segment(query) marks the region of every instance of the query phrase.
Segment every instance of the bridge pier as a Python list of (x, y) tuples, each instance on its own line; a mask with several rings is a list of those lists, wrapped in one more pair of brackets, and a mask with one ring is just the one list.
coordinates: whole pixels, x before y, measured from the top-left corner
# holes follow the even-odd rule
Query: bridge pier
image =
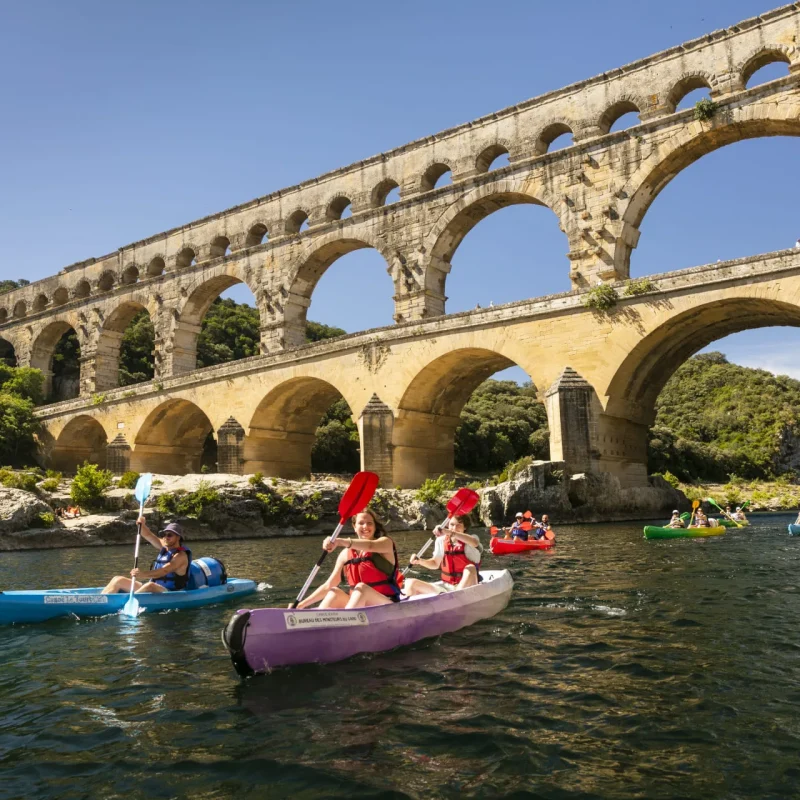
[(398, 415), (394, 425), (393, 471), (394, 475), (393, 484), (405, 488), (418, 488), (428, 477), (437, 477), (442, 474), (450, 475), (454, 474), (454, 433), (460, 422), (460, 416), (447, 416), (418, 411), (402, 410)]
[(296, 431), (275, 430), (251, 427), (249, 434), (243, 441), (243, 474), (261, 472), (268, 476), (273, 476), (288, 479), (299, 479), (309, 476), (311, 472), (311, 451), (315, 438), (315, 434)]
[(233, 417), (229, 417), (226, 421), (217, 431), (217, 454), (218, 472), (222, 473), (239, 475), (243, 474), (244, 460), (244, 446), (245, 432), (242, 426)]
[(369, 402), (362, 411), (358, 421), (358, 426), (361, 448), (361, 469), (379, 474), (381, 486), (385, 488), (394, 487), (394, 447), (392, 442), (394, 426), (394, 416), (392, 410), (374, 393)]
[(570, 474), (591, 472), (595, 461), (595, 453), (592, 446), (592, 440), (595, 433), (592, 409), (592, 402), (594, 391), (591, 385), (570, 367), (566, 367), (559, 378), (544, 394), (550, 432), (550, 460), (566, 462)]

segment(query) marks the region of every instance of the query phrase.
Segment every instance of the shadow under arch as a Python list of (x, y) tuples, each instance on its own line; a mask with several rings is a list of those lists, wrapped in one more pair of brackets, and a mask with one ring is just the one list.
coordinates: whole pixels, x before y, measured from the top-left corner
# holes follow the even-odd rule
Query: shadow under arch
[(214, 429), (210, 419), (196, 404), (183, 399), (169, 399), (162, 403), (150, 413), (141, 425), (135, 438), (131, 456), (131, 470), (169, 474), (199, 473), (203, 456), (205, 442)]
[(2, 337), (0, 337), (0, 365), (4, 365), (12, 367), (17, 367), (17, 358), (15, 349), (13, 343)]
[(461, 421), (459, 414), (476, 388), (494, 373), (517, 364), (509, 358), (493, 351), (480, 348), (463, 348), (441, 355), (421, 369), (406, 388), (399, 403), (393, 433), (394, 483), (405, 488), (417, 487), (427, 478), (454, 472), (454, 442), (455, 432)]
[(323, 416), (333, 403), (344, 396), (333, 384), (316, 377), (297, 377), (286, 381), (269, 391), (256, 408), (250, 421), (244, 444), (244, 473), (262, 472), (266, 475), (292, 479), (308, 476), (311, 472), (311, 451), (315, 441), (317, 428)]
[(782, 118), (759, 118), (752, 107), (746, 110), (754, 112), (754, 119), (739, 120), (722, 125), (715, 125), (695, 135), (687, 133), (675, 137), (675, 145), (668, 155), (655, 164), (647, 162), (635, 173), (622, 191), (631, 198), (622, 217), (623, 229), (629, 232), (618, 238), (615, 254), (615, 262), (621, 276), (626, 277), (630, 276), (630, 261), (634, 243), (638, 241), (638, 229), (647, 212), (658, 195), (677, 175), (705, 155), (738, 141), (773, 136), (800, 136), (800, 102), (781, 107)]
[(394, 280), (396, 269), (394, 264), (381, 247), (365, 238), (335, 237), (327, 240), (310, 252), (303, 255), (297, 267), (290, 276), (287, 282), (288, 293), (283, 304), (284, 330), (284, 343), (286, 347), (299, 346), (306, 343), (305, 332), (308, 311), (314, 290), (323, 274), (341, 257), (356, 251), (372, 248), (380, 254), (386, 263), (386, 269)]
[[(470, 193), (452, 205), (442, 216), (426, 239), (426, 248), (430, 253), (424, 280), (426, 289), (444, 298), (446, 278), (451, 268), (451, 260), (457, 249), (466, 236), (478, 223), (498, 210), (511, 206), (523, 204), (540, 206), (553, 210), (553, 206), (527, 188), (524, 184), (514, 181), (501, 182), (480, 188)], [(563, 228), (557, 214), (558, 227)], [(565, 235), (565, 244), (569, 250), (569, 245)]]
[(124, 302), (115, 308), (113, 312), (106, 317), (102, 328), (99, 333), (95, 369), (95, 386), (98, 391), (102, 391), (115, 388), (120, 385), (120, 355), (123, 338), (126, 330), (137, 315), (144, 311), (149, 313), (147, 308), (141, 303), (133, 300)]
[[(44, 328), (35, 339), (31, 351), (30, 366), (39, 370), (44, 374), (43, 393), (47, 399), (54, 394), (54, 366), (53, 362), (57, 347), (65, 335), (71, 331), (77, 337), (75, 329), (71, 322), (62, 319), (53, 321)], [(78, 396), (80, 389), (80, 380), (77, 376), (75, 387), (65, 387), (64, 397), (54, 398), (54, 400)]]
[(176, 375), (193, 371), (198, 368), (197, 361), (198, 338), (201, 332), (203, 320), (214, 302), (225, 291), (235, 285), (242, 284), (248, 287), (256, 300), (256, 310), (260, 313), (257, 291), (244, 279), (228, 272), (223, 272), (196, 284), (178, 311), (178, 317), (172, 332), (172, 374)]
[(87, 415), (81, 415), (69, 421), (57, 438), (49, 458), (53, 468), (66, 473), (74, 473), (81, 464), (86, 461), (97, 464), (102, 468), (106, 468), (106, 463), (108, 438), (104, 428), (95, 418)]
[(640, 424), (651, 425), (655, 418), (655, 402), (674, 371), (693, 355), (713, 342), (728, 335), (751, 329), (776, 326), (800, 327), (800, 306), (768, 298), (744, 297), (740, 298), (728, 298), (684, 311), (672, 317), (639, 341), (618, 368), (608, 386), (607, 395), (606, 414), (631, 420)]

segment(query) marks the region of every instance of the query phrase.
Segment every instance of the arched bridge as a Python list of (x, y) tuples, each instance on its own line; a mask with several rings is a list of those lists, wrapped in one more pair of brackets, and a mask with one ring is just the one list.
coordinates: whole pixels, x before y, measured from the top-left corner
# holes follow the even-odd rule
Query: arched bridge
[[(707, 153), (744, 138), (800, 134), (800, 3), (794, 3), (683, 45), (126, 247), (108, 256), (79, 263), (21, 289), (0, 295), (0, 335), (20, 363), (39, 367), (50, 380), (55, 345), (66, 330), (75, 330), (81, 350), (80, 397), (41, 408), (50, 460), (63, 466), (110, 453), (111, 463), (174, 473), (196, 468), (206, 435), (217, 430), (221, 469), (291, 476), (307, 474), (314, 428), (327, 406), (341, 394), (358, 416), (364, 466), (379, 469), (386, 484), (410, 485), (453, 468), (453, 434), (462, 406), (481, 379), (513, 363), (526, 369), (547, 402), (553, 458), (563, 456), (576, 468), (612, 470), (629, 486), (645, 481), (646, 437), (656, 395), (680, 362), (719, 336), (749, 327), (798, 323), (800, 251), (788, 251), (656, 276), (644, 295), (625, 298), (607, 315), (583, 308), (586, 291), (601, 281), (624, 287), (641, 223), (656, 195), (676, 174)], [(470, 228), (497, 209), (518, 202), (548, 206), (567, 237), (572, 293), (446, 316), (445, 289), (451, 258)], [(369, 246), (381, 252), (394, 284), (395, 326), (312, 345), (304, 344), (305, 316), (317, 280), (342, 254)], [(248, 285), (256, 297), (261, 323), (261, 356), (196, 370), (197, 338), (204, 313), (219, 294), (238, 281)], [(142, 308), (150, 315), (156, 332), (154, 381), (117, 388), (122, 331)], [(680, 99), (697, 87), (708, 87), (713, 102), (699, 120), (693, 109), (675, 111)], [(788, 64), (788, 76), (748, 89), (753, 72), (775, 60)], [(640, 123), (625, 131), (609, 132), (618, 116), (636, 110)], [(551, 143), (563, 132), (573, 133), (573, 145), (548, 153)], [(492, 170), (494, 159), (507, 152), (509, 165)], [(452, 184), (438, 184), (449, 171)], [(400, 199), (386, 204), (395, 188)]]

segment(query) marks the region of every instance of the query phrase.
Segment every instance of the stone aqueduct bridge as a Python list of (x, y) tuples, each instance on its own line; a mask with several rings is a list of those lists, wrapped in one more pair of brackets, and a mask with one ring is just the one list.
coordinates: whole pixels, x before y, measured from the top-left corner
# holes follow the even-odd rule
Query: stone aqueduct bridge
[[(453, 468), (453, 433), (463, 404), (482, 379), (513, 363), (525, 368), (547, 402), (553, 458), (565, 457), (573, 469), (611, 470), (628, 486), (646, 481), (646, 436), (656, 397), (673, 370), (697, 349), (731, 332), (770, 324), (800, 325), (800, 251), (781, 252), (657, 276), (648, 295), (623, 300), (610, 315), (595, 314), (581, 305), (587, 287), (626, 279), (640, 224), (656, 195), (680, 171), (718, 147), (746, 138), (800, 134), (800, 3), (794, 3), (659, 54), (126, 247), (108, 256), (72, 265), (51, 277), (0, 297), (0, 336), (14, 347), (18, 361), (52, 374), (53, 350), (65, 330), (75, 329), (81, 346), (80, 397), (40, 409), (48, 461), (67, 468), (87, 457), (122, 467), (174, 473), (197, 469), (204, 439), (217, 430), (221, 470), (293, 477), (308, 474), (314, 429), (325, 408), (341, 394), (358, 417), (364, 467), (378, 470), (385, 485), (410, 485)], [(470, 229), (493, 211), (517, 202), (545, 205), (557, 215), (568, 244), (573, 292), (445, 317), (445, 285), (452, 255)], [(303, 344), (306, 310), (318, 279), (341, 255), (369, 246), (383, 254), (394, 284), (395, 326), (310, 345)], [(214, 367), (195, 370), (196, 343), (203, 315), (220, 292), (241, 281), (254, 292), (261, 317), (261, 356)], [(144, 307), (156, 330), (155, 380), (124, 389), (116, 388), (120, 342), (126, 324)], [(692, 110), (675, 111), (683, 95), (706, 86), (718, 108), (710, 120), (696, 121)], [(789, 64), (789, 76), (747, 90), (752, 73), (774, 60)], [(635, 109), (641, 123), (625, 131), (609, 132), (616, 118)], [(555, 137), (571, 130), (574, 145), (547, 153)], [(508, 152), (510, 165), (491, 170), (493, 159)], [(387, 194), (398, 186), (401, 200), (386, 206)], [(435, 184), (449, 170), (452, 185)]]

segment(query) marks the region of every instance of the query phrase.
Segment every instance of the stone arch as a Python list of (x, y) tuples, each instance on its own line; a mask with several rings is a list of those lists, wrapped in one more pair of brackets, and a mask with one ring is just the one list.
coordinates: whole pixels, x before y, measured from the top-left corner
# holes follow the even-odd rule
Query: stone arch
[(256, 408), (250, 421), (244, 445), (245, 473), (260, 471), (266, 474), (290, 479), (301, 478), (311, 473), (311, 453), (318, 424), (332, 403), (346, 395), (331, 383), (318, 377), (304, 376), (289, 379), (270, 390)]
[(12, 366), (13, 367), (17, 366), (17, 358), (15, 348), (12, 342), (0, 336), (0, 365)]
[(325, 214), (327, 220), (332, 221), (341, 219), (346, 209), (352, 205), (350, 198), (343, 195), (337, 195), (328, 203)]
[(503, 155), (510, 154), (510, 148), (507, 142), (498, 140), (482, 150), (477, 157), (475, 163), (475, 168), (478, 173), (488, 173), (492, 164), (497, 158)]
[(400, 267), (399, 261), (387, 252), (385, 246), (370, 237), (353, 238), (337, 233), (313, 241), (298, 260), (296, 267), (289, 270), (285, 286), (285, 293), (282, 307), (284, 322), (284, 341), (286, 346), (295, 346), (305, 343), (305, 330), (307, 310), (311, 302), (313, 292), (318, 282), (327, 269), (338, 259), (347, 254), (361, 249), (372, 248), (378, 251), (387, 262), (387, 270), (394, 281)]
[(19, 319), (24, 318), (27, 314), (27, 305), (24, 300), (20, 300), (15, 303), (14, 307), (13, 312), (14, 317)]
[(255, 222), (248, 230), (245, 241), (245, 247), (255, 247), (267, 241), (269, 237), (267, 225), (262, 222)]
[(50, 454), (49, 460), (52, 464), (53, 468), (68, 473), (74, 473), (80, 465), (86, 461), (97, 464), (102, 468), (106, 467), (108, 437), (105, 430), (98, 420), (88, 415), (80, 415), (70, 420), (61, 431)]
[(89, 297), (91, 293), (91, 287), (89, 281), (84, 279), (78, 282), (75, 287), (73, 291), (73, 296), (77, 299), (81, 299)]
[(388, 195), (395, 189), (400, 189), (399, 183), (389, 176), (377, 184), (371, 192), (370, 200), (371, 206), (376, 208), (385, 206)]
[(800, 102), (792, 101), (775, 108), (774, 103), (760, 103), (731, 110), (730, 120), (711, 126), (696, 122), (687, 126), (670, 140), (670, 148), (664, 147), (659, 150), (660, 160), (645, 160), (616, 196), (627, 200), (621, 215), (622, 227), (616, 243), (614, 264), (619, 277), (626, 278), (630, 275), (630, 255), (638, 240), (640, 224), (655, 199), (671, 180), (701, 157), (722, 147), (740, 140), (770, 136), (800, 136)]
[(194, 264), (196, 260), (196, 252), (190, 245), (181, 249), (178, 253), (175, 261), (176, 265), (179, 269), (186, 268)]
[(230, 246), (230, 239), (226, 236), (221, 235), (215, 237), (210, 244), (209, 254), (211, 258), (223, 257), (228, 253)]
[(398, 404), (393, 435), (394, 482), (404, 487), (418, 487), (426, 478), (454, 472), (454, 438), (456, 429), (460, 423), (460, 413), (475, 389), (485, 380), (498, 371), (516, 364), (510, 358), (495, 351), (476, 347), (454, 350), (438, 357), (426, 365), (411, 379)]
[(777, 325), (800, 327), (800, 298), (777, 300), (756, 287), (744, 287), (734, 294), (682, 310), (657, 326), (638, 341), (615, 371), (608, 385), (606, 414), (627, 418), (645, 425), (651, 425), (655, 418), (655, 403), (664, 386), (677, 368), (693, 355), (716, 340), (740, 331)]
[[(40, 370), (44, 376), (43, 393), (45, 397), (51, 396), (54, 391), (53, 374), (53, 360), (57, 347), (63, 336), (71, 330), (78, 336), (79, 347), (83, 348), (83, 342), (77, 333), (78, 327), (69, 319), (57, 319), (44, 326), (34, 340), (32, 345), (30, 359), (30, 366)], [(70, 388), (64, 392), (71, 396), (78, 396), (79, 386)]]
[(149, 261), (146, 271), (148, 277), (157, 277), (163, 275), (165, 271), (165, 259), (161, 256), (155, 256)]
[(705, 88), (711, 93), (716, 82), (716, 77), (703, 72), (693, 72), (684, 74), (671, 88), (666, 95), (665, 104), (668, 108), (670, 113), (674, 113), (677, 107), (686, 95), (695, 90)]
[(245, 284), (255, 296), (260, 316), (263, 315), (260, 292), (254, 274), (246, 270), (242, 275), (236, 261), (229, 260), (213, 269), (204, 270), (201, 277), (193, 284), (187, 286), (186, 298), (180, 306), (172, 311), (175, 319), (171, 335), (171, 341), (167, 348), (172, 360), (171, 369), (166, 372), (174, 375), (194, 371), (197, 367), (197, 340), (200, 333), (203, 319), (214, 301), (227, 289), (239, 283)]
[(619, 118), (628, 113), (635, 112), (641, 114), (642, 109), (647, 106), (638, 98), (632, 97), (622, 97), (609, 105), (600, 117), (597, 124), (598, 128), (603, 135), (609, 133), (611, 128)]
[(185, 399), (172, 398), (164, 401), (150, 412), (139, 428), (135, 438), (131, 456), (131, 469), (169, 474), (199, 473), (205, 443), (213, 429), (209, 416), (195, 404)]
[(4, 307), (0, 307), (0, 324), (3, 324), (8, 321), (9, 314), (8, 309)]
[(95, 388), (98, 392), (115, 388), (120, 385), (119, 375), (120, 369), (120, 353), (123, 336), (126, 330), (136, 315), (143, 311), (148, 311), (152, 320), (152, 312), (139, 301), (132, 299), (120, 304), (106, 317), (99, 332), (95, 362)]
[(49, 304), (49, 299), (45, 293), (39, 293), (36, 297), (32, 305), (32, 312), (40, 312), (45, 310)]
[(742, 88), (746, 87), (750, 79), (758, 70), (772, 63), (785, 63), (791, 67), (793, 62), (797, 60), (797, 54), (795, 48), (780, 44), (769, 44), (756, 49), (743, 59), (737, 69), (740, 77)]
[(105, 292), (112, 290), (115, 284), (115, 278), (114, 274), (111, 270), (107, 270), (102, 273), (97, 282), (97, 287), (98, 291)]
[(453, 166), (448, 159), (438, 159), (425, 168), (420, 181), (420, 192), (426, 192), (434, 189), (438, 180), (449, 171), (454, 177), (454, 170)]
[[(508, 206), (520, 204), (530, 204), (548, 207), (553, 211), (557, 206), (540, 187), (535, 189), (527, 181), (503, 180), (476, 188), (451, 205), (442, 215), (428, 235), (424, 248), (430, 255), (424, 277), (424, 287), (444, 298), (446, 277), (450, 270), (451, 259), (460, 244), (473, 227), (495, 211)], [(564, 227), (559, 218), (559, 224), (563, 231)]]
[(564, 134), (574, 134), (573, 128), (566, 120), (557, 120), (549, 123), (541, 130), (535, 138), (534, 151), (538, 156), (548, 152), (551, 144), (558, 138)]
[(125, 268), (122, 274), (122, 284), (128, 286), (133, 285), (139, 281), (139, 269), (134, 263)]
[(285, 225), (285, 232), (288, 234), (298, 234), (304, 223), (310, 222), (309, 214), (303, 209), (296, 209), (287, 219)]
[(60, 287), (55, 290), (53, 297), (53, 304), (57, 306), (63, 305), (68, 302), (69, 298), (69, 294), (68, 290), (64, 287)]

